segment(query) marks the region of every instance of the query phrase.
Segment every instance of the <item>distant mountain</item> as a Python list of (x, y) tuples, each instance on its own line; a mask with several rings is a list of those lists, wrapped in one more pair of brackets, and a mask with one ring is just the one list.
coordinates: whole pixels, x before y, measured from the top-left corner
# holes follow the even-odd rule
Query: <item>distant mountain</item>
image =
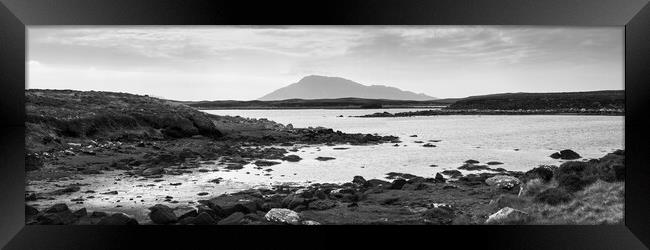
[(427, 100), (434, 100), (435, 98), (421, 93), (419, 94), (408, 91), (404, 91), (394, 87), (379, 85), (374, 85), (368, 86), (346, 79), (338, 77), (332, 77), (311, 75), (303, 78), (298, 82), (276, 90), (258, 99), (264, 101), (275, 100), (298, 99), (324, 99), (347, 98), (349, 97), (371, 99), (404, 100), (416, 100), (420, 101)]

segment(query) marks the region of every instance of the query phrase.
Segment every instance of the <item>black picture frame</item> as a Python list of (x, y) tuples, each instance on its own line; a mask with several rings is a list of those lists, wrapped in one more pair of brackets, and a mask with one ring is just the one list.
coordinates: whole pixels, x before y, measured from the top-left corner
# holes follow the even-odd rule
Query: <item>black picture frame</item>
[[(649, 155), (650, 125), (646, 112), (650, 106), (650, 7), (647, 0), (624, 1), (620, 0), (522, 0), (476, 1), (460, 0), (451, 1), (393, 0), (270, 1), (227, 0), (206, 1), (40, 0), (0, 0), (0, 190), (0, 245), (8, 249), (69, 249), (132, 248), (138, 242), (148, 247), (168, 247), (177, 246), (189, 249), (195, 244), (224, 247), (232, 242), (243, 247), (257, 246), (266, 248), (323, 246), (348, 247), (350, 243), (365, 245), (371, 243), (404, 247), (415, 243), (438, 247), (445, 242), (464, 246), (475, 246), (483, 248), (596, 249), (647, 249), (650, 243), (650, 199), (645, 191), (650, 189), (650, 169), (644, 164), (645, 156)], [(103, 226), (25, 226), (24, 213), (24, 89), (26, 78), (26, 27), (34, 25), (292, 25), (296, 24), (315, 25), (532, 25), (555, 26), (625, 26), (625, 92), (626, 104), (625, 125), (626, 185), (625, 226), (332, 226), (310, 227), (251, 227), (151, 226), (129, 227)], [(312, 243), (296, 243), (299, 239)]]

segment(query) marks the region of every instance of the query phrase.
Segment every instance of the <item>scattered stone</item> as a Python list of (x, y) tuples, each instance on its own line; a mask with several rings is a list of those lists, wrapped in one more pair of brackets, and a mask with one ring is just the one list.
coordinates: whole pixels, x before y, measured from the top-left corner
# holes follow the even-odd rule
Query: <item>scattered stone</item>
[(253, 164), (257, 166), (272, 166), (278, 164), (280, 164), (280, 162), (271, 161), (263, 160), (258, 160), (253, 163)]
[(327, 161), (336, 159), (333, 157), (320, 157), (320, 156), (315, 159), (321, 161)]
[(49, 195), (60, 195), (77, 192), (78, 190), (79, 192), (80, 188), (79, 186), (70, 186), (68, 187), (50, 192)]
[(459, 169), (471, 171), (484, 170), (490, 170), (490, 168), (486, 165), (476, 165), (472, 163), (467, 163), (457, 168)]

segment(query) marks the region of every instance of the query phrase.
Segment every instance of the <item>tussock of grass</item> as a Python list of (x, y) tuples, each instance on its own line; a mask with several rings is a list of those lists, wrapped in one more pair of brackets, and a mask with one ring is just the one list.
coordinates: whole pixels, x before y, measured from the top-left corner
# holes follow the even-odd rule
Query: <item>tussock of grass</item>
[(580, 191), (575, 193), (575, 197), (571, 201), (564, 204), (553, 206), (539, 203), (535, 203), (525, 210), (535, 217), (531, 224), (584, 224), (588, 225), (609, 224), (616, 224), (623, 223), (624, 205), (624, 182), (614, 182), (612, 183), (599, 180)]

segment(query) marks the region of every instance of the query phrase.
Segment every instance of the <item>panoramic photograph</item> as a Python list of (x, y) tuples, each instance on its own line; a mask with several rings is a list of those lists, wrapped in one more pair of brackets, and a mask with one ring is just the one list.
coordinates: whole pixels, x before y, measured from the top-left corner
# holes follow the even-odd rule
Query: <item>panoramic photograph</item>
[(25, 224), (32, 225), (519, 225), (620, 225), (624, 224), (625, 158), (624, 27), (498, 26), (29, 26), (27, 30), (27, 81), (25, 89)]

